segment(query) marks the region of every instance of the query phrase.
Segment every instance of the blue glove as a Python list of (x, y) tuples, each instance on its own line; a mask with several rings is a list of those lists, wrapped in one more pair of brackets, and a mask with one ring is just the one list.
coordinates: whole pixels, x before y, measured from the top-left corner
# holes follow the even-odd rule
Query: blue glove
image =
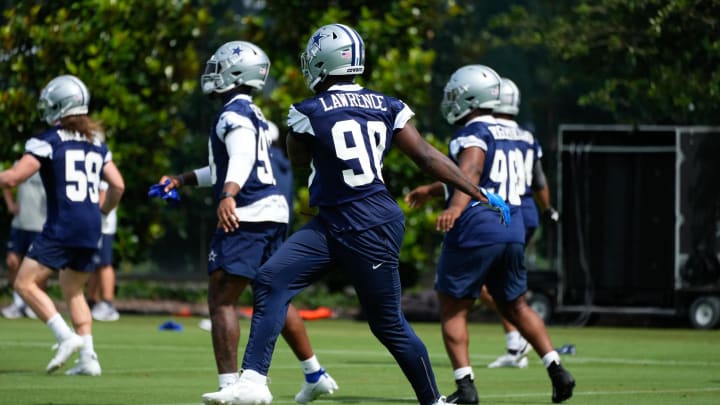
[(164, 189), (170, 182), (170, 180), (166, 180), (163, 184), (155, 184), (149, 187), (148, 196), (152, 198), (157, 197), (161, 198), (167, 202), (172, 204), (180, 202), (180, 196), (176, 188), (174, 188), (167, 192), (164, 191)]
[(509, 225), (511, 221), (510, 208), (506, 203), (499, 195), (492, 193), (488, 191), (483, 188), (480, 188), (481, 192), (485, 195), (488, 200), (487, 203), (477, 201), (472, 204), (473, 207), (479, 204), (486, 206), (494, 210), (499, 212), (501, 214), (500, 221), (502, 224)]

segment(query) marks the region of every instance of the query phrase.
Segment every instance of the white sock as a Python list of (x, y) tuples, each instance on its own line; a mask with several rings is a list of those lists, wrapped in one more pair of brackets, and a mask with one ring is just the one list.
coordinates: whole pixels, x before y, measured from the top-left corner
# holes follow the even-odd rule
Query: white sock
[(57, 313), (47, 320), (47, 324), (55, 335), (57, 341), (61, 342), (71, 337), (74, 333), (59, 313)]
[(267, 385), (267, 377), (253, 370), (243, 370), (239, 380), (245, 380), (253, 382), (258, 384)]
[(230, 385), (234, 384), (239, 378), (239, 374), (236, 372), (232, 373), (228, 373), (218, 374), (219, 387), (222, 389), (223, 388)]
[(304, 373), (304, 374), (308, 374), (313, 373), (319, 371), (321, 367), (319, 362), (317, 359), (316, 355), (314, 355), (306, 360), (300, 361), (300, 365)]
[(542, 357), (542, 361), (545, 367), (547, 368), (553, 363), (557, 363), (559, 366), (560, 362), (560, 357), (557, 351), (553, 350)]
[(13, 291), (13, 302), (16, 306), (20, 307), (24, 307), (27, 305), (26, 304), (20, 294), (15, 291)]
[(80, 350), (80, 356), (88, 356), (94, 354), (94, 344), (92, 335), (82, 335), (80, 336), (83, 340), (83, 345)]
[(515, 351), (522, 349), (522, 337), (519, 332), (517, 330), (506, 333), (506, 347), (508, 351), (514, 350)]
[(468, 375), (470, 375), (471, 380), (474, 380), (474, 374), (471, 366), (466, 366), (468, 367), (462, 367), (454, 370), (454, 378), (455, 380), (459, 380), (463, 378)]

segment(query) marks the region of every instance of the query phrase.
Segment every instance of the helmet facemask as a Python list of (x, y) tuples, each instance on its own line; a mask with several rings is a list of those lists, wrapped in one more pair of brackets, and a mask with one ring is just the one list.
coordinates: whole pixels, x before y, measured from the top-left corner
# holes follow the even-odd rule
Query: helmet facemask
[(204, 94), (219, 93), (224, 93), (239, 86), (244, 85), (259, 90), (263, 88), (269, 72), (270, 61), (264, 52), (258, 47), (248, 42), (240, 41), (233, 41), (222, 45), (206, 63), (205, 71), (201, 77), (201, 87)]
[(444, 89), (443, 99), (441, 103), (441, 113), (448, 123), (454, 124), (476, 109), (484, 109), (493, 110), (500, 102), (500, 77), (495, 71), (485, 65), (468, 65), (457, 70), (451, 77)]
[(70, 75), (61, 75), (52, 80), (43, 88), (36, 107), (41, 111), (42, 118), (50, 125), (53, 125), (63, 117), (71, 115), (80, 115), (87, 114), (90, 100), (90, 95), (88, 90), (84, 83), (77, 77)]
[(441, 110), (442, 114), (450, 124), (453, 124), (460, 119), (470, 113), (471, 109), (467, 108), (463, 109), (459, 102), (467, 91), (467, 86), (449, 88), (446, 86), (441, 104)]

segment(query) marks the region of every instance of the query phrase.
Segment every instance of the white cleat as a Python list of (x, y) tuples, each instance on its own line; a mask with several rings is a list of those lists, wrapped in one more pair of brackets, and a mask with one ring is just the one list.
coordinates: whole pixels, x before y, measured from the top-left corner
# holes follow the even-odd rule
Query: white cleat
[(8, 319), (18, 319), (23, 317), (24, 315), (23, 307), (16, 305), (14, 302), (9, 305), (1, 310), (0, 312), (2, 316)]
[(101, 368), (96, 354), (93, 353), (85, 356), (81, 354), (79, 359), (76, 361), (76, 365), (70, 369), (65, 372), (66, 375), (73, 375), (96, 376), (101, 376)]
[(119, 320), (120, 316), (118, 312), (114, 306), (110, 303), (106, 301), (102, 301), (93, 306), (91, 313), (93, 319), (97, 321), (107, 321), (107, 322)]
[(450, 403), (446, 402), (446, 397), (444, 396), (440, 397), (433, 405), (445, 405)]
[(295, 401), (301, 404), (306, 404), (309, 402), (313, 401), (322, 395), (327, 394), (333, 394), (335, 390), (339, 389), (338, 385), (332, 377), (328, 373), (323, 370), (317, 382), (311, 383), (304, 381), (300, 391), (295, 397)]
[(210, 319), (205, 318), (200, 320), (198, 325), (200, 329), (210, 332), (211, 332), (212, 328), (212, 323)]
[(225, 387), (216, 392), (203, 394), (202, 397), (203, 404), (208, 405), (266, 405), (271, 403), (273, 398), (267, 385), (260, 384), (250, 381), (241, 379), (231, 385)]
[(47, 373), (51, 373), (63, 366), (70, 357), (82, 347), (83, 343), (83, 339), (74, 332), (71, 336), (53, 347), (57, 349), (57, 352), (48, 365), (46, 369)]
[(528, 359), (526, 355), (521, 354), (514, 354), (506, 353), (497, 358), (496, 360), (488, 365), (488, 368), (500, 368), (504, 367), (515, 368), (527, 368), (528, 364)]

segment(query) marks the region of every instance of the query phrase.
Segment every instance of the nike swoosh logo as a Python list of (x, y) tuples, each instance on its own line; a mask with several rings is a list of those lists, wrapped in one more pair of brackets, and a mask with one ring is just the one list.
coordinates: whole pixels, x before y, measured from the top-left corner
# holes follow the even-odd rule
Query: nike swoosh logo
[(373, 270), (374, 269), (377, 269), (383, 264), (385, 263), (383, 262), (379, 263), (375, 265), (372, 265)]

